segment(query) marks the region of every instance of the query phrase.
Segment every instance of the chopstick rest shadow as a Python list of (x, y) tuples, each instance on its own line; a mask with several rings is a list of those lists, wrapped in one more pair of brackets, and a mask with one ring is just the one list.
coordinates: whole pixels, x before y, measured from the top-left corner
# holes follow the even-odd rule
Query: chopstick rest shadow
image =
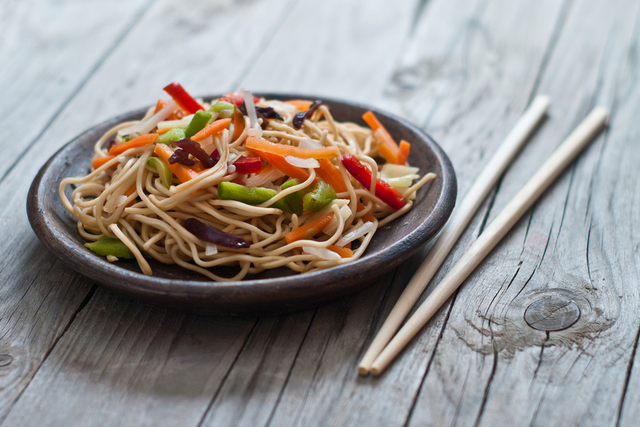
[[(357, 369), (361, 374), (372, 373), (379, 376), (386, 368), (422, 328), (520, 218), (566, 167), (599, 132), (606, 123), (609, 111), (601, 107), (596, 107), (578, 126), (478, 238), (393, 338), (388, 341), (409, 311), (439, 267), (446, 254), (438, 256), (439, 262), (436, 266), (429, 265), (430, 258), (435, 259), (437, 255), (427, 257), (414, 276), (407, 287), (411, 292), (405, 291), (388, 317), (395, 316), (386, 328), (387, 320), (380, 331), (381, 338), (376, 337)], [(460, 221), (455, 230), (447, 234), (447, 238), (453, 239), (442, 244), (447, 253), (462, 231), (457, 229), (463, 221)], [(459, 209), (460, 213), (454, 216), (454, 221), (463, 215), (462, 208), (466, 206), (466, 197)], [(439, 244), (441, 237), (431, 250), (429, 255), (434, 252)], [(474, 211), (464, 213), (472, 217)], [(402, 307), (395, 308), (402, 302)], [(420, 286), (414, 284), (419, 281)], [(405, 294), (411, 294), (404, 298)], [(403, 314), (402, 318), (397, 314)]]

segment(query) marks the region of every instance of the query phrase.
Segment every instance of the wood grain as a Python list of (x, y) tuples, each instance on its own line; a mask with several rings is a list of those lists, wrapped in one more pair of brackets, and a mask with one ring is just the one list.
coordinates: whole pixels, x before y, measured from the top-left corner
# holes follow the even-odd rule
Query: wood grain
[(6, 1), (0, 4), (0, 61), (3, 65), (0, 74), (0, 89), (3, 95), (3, 101), (0, 105), (0, 125), (5, 136), (16, 140), (3, 144), (3, 160), (0, 164), (0, 182), (15, 167), (18, 160), (56, 119), (67, 104), (128, 32), (153, 0), (136, 0), (116, 5), (108, 1), (92, 1), (92, 13), (87, 13), (84, 5), (71, 1), (32, 1)]
[[(620, 316), (619, 290), (598, 283), (625, 283), (615, 277), (617, 249), (600, 245), (596, 216), (608, 216), (608, 212), (593, 201), (595, 183), (606, 179), (599, 171), (600, 150), (612, 143), (608, 134), (591, 145), (579, 159), (572, 170), (564, 174), (533, 209), (533, 214), (523, 220), (468, 281), (458, 295), (415, 408), (410, 425), (438, 421), (446, 424), (477, 425), (562, 425), (568, 420), (580, 425), (615, 425), (629, 353), (624, 351), (634, 342), (627, 329), (637, 330), (635, 323), (627, 323)], [(623, 6), (612, 8), (610, 3), (573, 2), (562, 22), (562, 30), (540, 78), (538, 89), (551, 95), (555, 102), (548, 122), (525, 149), (503, 180), (489, 216), (490, 221), (562, 138), (554, 139), (554, 135), (566, 135), (595, 103), (612, 104), (615, 88), (629, 52), (632, 30), (636, 22), (636, 5), (630, 14)], [(568, 330), (547, 333), (529, 328), (522, 317), (527, 306), (542, 297), (555, 295), (575, 302), (582, 312), (580, 320)], [(594, 35), (594, 28), (611, 28), (615, 25), (618, 30)]]
[[(67, 41), (50, 49), (31, 40), (15, 64), (0, 68), (0, 83), (17, 82), (0, 110), (28, 111), (20, 102), (44, 90), (43, 112), (29, 139), (33, 144), (28, 152), (8, 151), (18, 162), (4, 170), (0, 190), (0, 282), (0, 354), (13, 357), (0, 359), (0, 425), (386, 425), (635, 425), (638, 402), (638, 322), (637, 194), (638, 36), (638, 3), (623, 0), (518, 2), (491, 0), (389, 2), (195, 1), (186, 5), (158, 0), (134, 24), (132, 11), (120, 22), (83, 4), (63, 3), (57, 11), (72, 18), (83, 13), (92, 30), (59, 28)], [(613, 106), (611, 128), (540, 201), (384, 376), (376, 380), (358, 378), (354, 366), (421, 260), (419, 254), (362, 293), (311, 312), (273, 318), (203, 318), (143, 307), (98, 288), (73, 273), (47, 253), (27, 227), (23, 197), (38, 167), (65, 141), (106, 117), (146, 105), (164, 83), (178, 79), (191, 91), (203, 94), (240, 88), (318, 93), (366, 102), (400, 115), (424, 127), (447, 150), (457, 170), (461, 197), (536, 92), (548, 93), (554, 101), (550, 119), (523, 152), (470, 225), (434, 280), (440, 277), (596, 102)], [(567, 330), (546, 332), (531, 329), (524, 320), (525, 307), (547, 295), (570, 300), (580, 308), (581, 318)], [(42, 21), (55, 10), (44, 0), (28, 3), (6, 2), (0, 6), (0, 33), (29, 35), (24, 18), (33, 12), (46, 30), (65, 20)], [(43, 70), (66, 74), (70, 79), (58, 88)], [(2, 38), (0, 57), (17, 50)], [(47, 67), (35, 57), (30, 69), (28, 52), (41, 52)], [(85, 41), (96, 50), (81, 58)], [(25, 122), (14, 114), (16, 126)]]

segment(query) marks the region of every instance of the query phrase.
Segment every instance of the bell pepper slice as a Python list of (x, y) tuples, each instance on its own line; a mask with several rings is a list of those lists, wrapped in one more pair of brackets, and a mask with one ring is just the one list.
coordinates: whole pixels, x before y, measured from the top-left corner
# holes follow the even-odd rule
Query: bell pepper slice
[[(288, 195), (284, 197), (292, 212), (298, 215), (303, 215), (303, 201), (304, 191), (300, 190)], [(296, 178), (287, 181), (281, 185), (281, 189), (284, 190), (290, 187), (300, 184), (300, 180)]]
[(188, 139), (206, 127), (212, 117), (212, 113), (201, 110), (198, 110), (194, 115), (186, 129), (185, 134)]
[(147, 162), (148, 165), (156, 169), (158, 173), (163, 186), (167, 188), (170, 188), (173, 178), (173, 174), (169, 168), (168, 165), (163, 162), (160, 158), (156, 157), (150, 157)]
[(134, 255), (124, 243), (118, 239), (113, 237), (103, 236), (96, 241), (83, 245), (95, 253), (102, 256), (106, 256), (110, 255), (118, 257), (118, 258), (133, 259)]
[(174, 128), (169, 130), (165, 133), (161, 134), (156, 142), (168, 145), (176, 141), (182, 140), (182, 139), (186, 138), (186, 134), (185, 129), (181, 128)]
[(324, 208), (327, 204), (336, 199), (336, 192), (331, 186), (322, 180), (319, 180), (303, 197), (303, 210), (313, 212), (317, 212)]
[[(223, 200), (233, 200), (252, 205), (259, 205), (269, 200), (278, 194), (276, 190), (260, 187), (249, 187), (230, 182), (223, 181), (218, 184), (218, 197)], [(288, 212), (292, 212), (284, 199), (280, 199), (270, 206)]]
[(205, 110), (178, 82), (173, 82), (162, 89), (166, 92), (174, 99), (179, 106), (189, 114), (193, 114), (200, 110)]
[[(362, 184), (365, 189), (370, 189), (372, 178), (372, 172), (368, 169), (354, 156), (349, 154), (342, 155), (341, 161), (349, 173), (358, 181)], [(381, 179), (377, 179), (375, 187), (375, 195), (396, 211), (402, 208), (406, 203), (406, 202), (399, 191)]]
[(258, 157), (249, 157), (241, 156), (237, 161), (233, 163), (236, 169), (236, 173), (243, 174), (260, 173), (262, 170), (262, 160)]

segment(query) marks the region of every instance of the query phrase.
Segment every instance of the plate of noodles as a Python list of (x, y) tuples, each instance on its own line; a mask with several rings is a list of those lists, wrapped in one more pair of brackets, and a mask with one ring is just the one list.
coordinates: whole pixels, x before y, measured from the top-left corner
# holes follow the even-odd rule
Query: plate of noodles
[(219, 96), (194, 98), (177, 83), (171, 83), (155, 105), (112, 118), (84, 132), (60, 149), (42, 168), (30, 188), (27, 204), (28, 217), (36, 234), (49, 249), (78, 272), (115, 291), (140, 301), (167, 308), (200, 313), (276, 313), (311, 307), (357, 292), (413, 255), (439, 232), (451, 214), (457, 193), (455, 172), (445, 153), (427, 134), (407, 121), (371, 107), (342, 100), (298, 94), (253, 94), (247, 91)]

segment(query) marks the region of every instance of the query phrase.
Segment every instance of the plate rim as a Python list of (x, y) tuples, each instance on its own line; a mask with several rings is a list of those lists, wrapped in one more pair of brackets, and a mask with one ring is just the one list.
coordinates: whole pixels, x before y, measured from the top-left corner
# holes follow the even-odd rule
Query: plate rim
[[(265, 92), (256, 92), (256, 96), (272, 99), (316, 99), (372, 111), (396, 122), (422, 137), (429, 149), (437, 159), (442, 172), (442, 191), (431, 211), (418, 225), (405, 236), (389, 246), (379, 260), (369, 258), (365, 255), (352, 263), (302, 274), (267, 278), (247, 278), (240, 281), (218, 282), (176, 279), (145, 275), (106, 261), (96, 256), (96, 262), (87, 262), (87, 252), (68, 236), (57, 234), (47, 220), (39, 195), (41, 184), (51, 165), (68, 147), (99, 128), (107, 128), (132, 116), (143, 114), (149, 107), (145, 107), (127, 112), (101, 122), (82, 132), (66, 143), (49, 158), (41, 168), (31, 184), (27, 198), (27, 214), (31, 226), (38, 237), (48, 249), (82, 275), (113, 290), (155, 305), (163, 305), (158, 296), (182, 299), (183, 304), (170, 304), (169, 308), (176, 306), (182, 310), (209, 313), (208, 307), (215, 308), (213, 312), (224, 312), (227, 306), (231, 312), (243, 312), (242, 306), (229, 299), (241, 291), (245, 293), (245, 298), (255, 293), (260, 294), (273, 291), (292, 292), (291, 298), (283, 298), (283, 308), (287, 312), (296, 294), (309, 288), (305, 282), (322, 282), (323, 276), (344, 276), (358, 281), (358, 276), (363, 276), (371, 266), (371, 262), (384, 263), (384, 267), (377, 270), (381, 275), (405, 261), (435, 237), (451, 215), (457, 195), (457, 182), (455, 172), (450, 160), (444, 151), (430, 135), (408, 121), (391, 113), (363, 103), (312, 94)], [(348, 295), (373, 284), (373, 283), (349, 286), (349, 290), (332, 297), (320, 299), (320, 303)], [(209, 95), (198, 98), (208, 100), (224, 95)], [(94, 264), (98, 264), (100, 271), (95, 272)], [(204, 297), (207, 301), (192, 301)]]

